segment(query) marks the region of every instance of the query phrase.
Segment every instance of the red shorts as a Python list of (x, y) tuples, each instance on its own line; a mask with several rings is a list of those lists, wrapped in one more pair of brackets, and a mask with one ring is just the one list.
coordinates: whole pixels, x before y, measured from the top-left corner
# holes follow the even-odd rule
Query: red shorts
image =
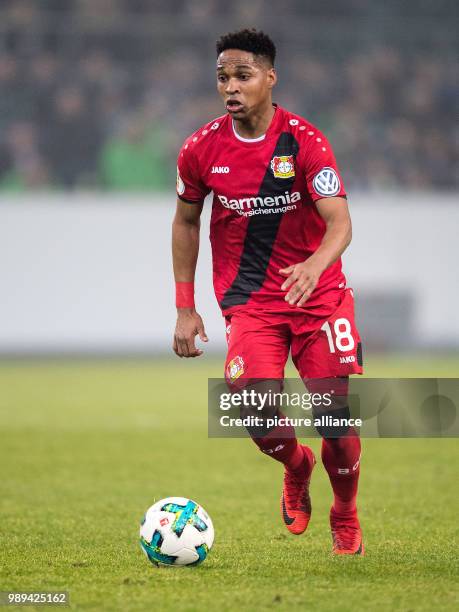
[(226, 317), (226, 325), (228, 352), (225, 367), (225, 376), (228, 383), (237, 386), (237, 380), (258, 378), (283, 379), (285, 365), (291, 349), (292, 359), (302, 379), (335, 377), (363, 373), (361, 344), (360, 337), (354, 322), (354, 302), (352, 289), (345, 289), (338, 300), (310, 308), (293, 308), (289, 311), (249, 310), (236, 312)]

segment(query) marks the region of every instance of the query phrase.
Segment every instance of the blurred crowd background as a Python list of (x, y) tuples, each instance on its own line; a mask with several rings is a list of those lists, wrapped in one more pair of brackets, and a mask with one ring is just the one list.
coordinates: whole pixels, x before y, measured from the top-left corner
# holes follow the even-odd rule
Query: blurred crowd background
[(0, 0), (0, 189), (6, 193), (56, 189), (173, 190), (177, 150), (185, 136), (224, 111), (215, 91), (215, 38), (234, 28), (255, 26), (271, 34), (277, 45), (279, 82), (275, 100), (317, 124), (331, 139), (348, 188), (378, 190), (395, 188), (452, 190), (458, 187), (458, 70), (458, 0), (386, 0), (382, 3), (365, 0), (279, 0), (273, 3), (262, 0), (170, 0), (166, 3), (155, 0)]
[[(278, 48), (276, 102), (314, 122), (331, 139), (352, 202), (355, 239), (345, 261), (352, 285), (358, 289), (357, 317), (368, 350), (458, 349), (459, 323), (455, 308), (459, 300), (459, 285), (451, 282), (451, 271), (443, 262), (458, 259), (457, 229), (459, 222), (458, 106), (459, 0), (167, 0), (0, 0), (0, 281), (5, 299), (0, 300), (0, 355), (56, 352), (170, 352), (170, 335), (175, 323), (171, 266), (160, 264), (170, 249), (170, 225), (175, 203), (176, 156), (184, 138), (225, 111), (215, 89), (215, 41), (221, 34), (243, 27), (255, 27), (270, 33)], [(202, 240), (197, 280), (199, 303), (214, 350), (225, 350), (220, 314), (212, 296), (209, 243)], [(209, 210), (204, 210), (203, 226), (207, 227)]]

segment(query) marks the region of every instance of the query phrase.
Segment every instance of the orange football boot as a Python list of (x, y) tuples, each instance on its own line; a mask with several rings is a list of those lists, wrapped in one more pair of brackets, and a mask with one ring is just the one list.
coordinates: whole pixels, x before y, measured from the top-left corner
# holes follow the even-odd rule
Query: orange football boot
[(289, 531), (293, 534), (298, 535), (303, 533), (307, 529), (311, 514), (311, 502), (309, 492), (309, 486), (312, 471), (316, 462), (314, 454), (308, 447), (302, 446), (304, 454), (304, 461), (301, 467), (293, 471), (286, 468), (284, 475), (283, 491), (281, 499), (281, 511), (284, 523)]
[(332, 508), (330, 512), (330, 523), (333, 542), (333, 554), (340, 555), (364, 555), (364, 548), (361, 530), (357, 514), (357, 510), (348, 513), (338, 514)]

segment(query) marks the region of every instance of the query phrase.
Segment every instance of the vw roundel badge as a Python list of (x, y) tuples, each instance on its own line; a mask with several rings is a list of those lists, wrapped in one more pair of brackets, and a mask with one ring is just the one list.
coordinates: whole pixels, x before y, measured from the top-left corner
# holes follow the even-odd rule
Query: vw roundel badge
[(327, 197), (333, 196), (339, 193), (341, 187), (339, 178), (337, 174), (334, 169), (329, 167), (325, 167), (314, 177), (313, 182), (313, 187), (317, 194)]

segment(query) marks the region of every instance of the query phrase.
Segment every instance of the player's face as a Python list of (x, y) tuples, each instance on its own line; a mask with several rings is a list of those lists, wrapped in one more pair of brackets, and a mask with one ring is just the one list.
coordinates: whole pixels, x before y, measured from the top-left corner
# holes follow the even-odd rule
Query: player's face
[(255, 114), (262, 112), (271, 105), (271, 91), (276, 82), (276, 74), (274, 68), (262, 59), (257, 58), (252, 53), (235, 49), (229, 49), (220, 54), (217, 61), (217, 89), (223, 100), (227, 111), (237, 120), (244, 120)]

